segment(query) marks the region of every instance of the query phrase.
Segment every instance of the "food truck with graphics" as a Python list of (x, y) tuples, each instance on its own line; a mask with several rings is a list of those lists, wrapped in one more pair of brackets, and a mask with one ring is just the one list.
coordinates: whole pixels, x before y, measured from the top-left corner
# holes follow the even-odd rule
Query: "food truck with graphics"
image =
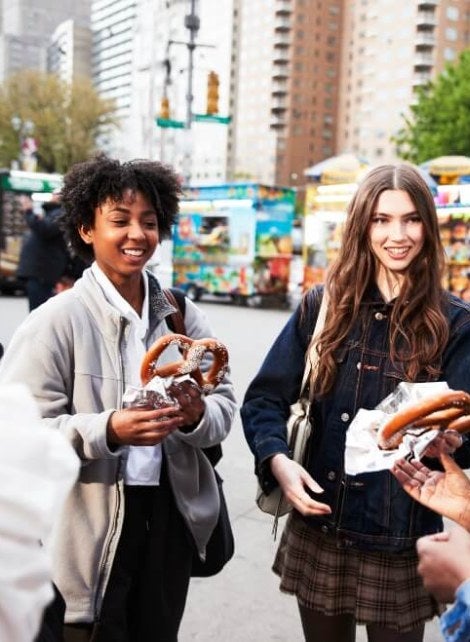
[(189, 187), (185, 189), (185, 196), (180, 203), (180, 211), (173, 237), (173, 284), (185, 291), (191, 299), (198, 300), (206, 294), (230, 296), (234, 302), (245, 304), (250, 302), (259, 303), (270, 300), (285, 306), (289, 305), (288, 294), (290, 270), (292, 255), (292, 230), (295, 206), (295, 189), (276, 187), (253, 183), (234, 183), (214, 186)]
[(447, 262), (447, 269), (445, 286), (453, 293), (466, 301), (470, 301), (470, 184), (451, 184), (449, 185), (439, 185), (437, 189), (436, 203), (441, 237), (446, 254)]
[(26, 230), (24, 218), (20, 205), (20, 195), (29, 195), (32, 199), (34, 208), (40, 211), (43, 202), (49, 200), (52, 192), (62, 186), (62, 176), (58, 174), (52, 174), (4, 169), (0, 169), (0, 293), (14, 293), (23, 291), (23, 286), (16, 276), (23, 236)]

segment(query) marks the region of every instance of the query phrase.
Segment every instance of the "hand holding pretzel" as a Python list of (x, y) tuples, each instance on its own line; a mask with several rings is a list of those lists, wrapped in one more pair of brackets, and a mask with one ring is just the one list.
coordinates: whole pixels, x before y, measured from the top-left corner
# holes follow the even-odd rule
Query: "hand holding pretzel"
[(464, 391), (448, 390), (437, 395), (423, 399), (414, 404), (407, 406), (395, 414), (379, 429), (378, 434), (379, 447), (386, 450), (394, 449), (398, 447), (407, 431), (412, 428), (421, 427), (425, 430), (434, 429), (440, 429), (453, 430), (460, 433), (470, 431), (470, 395)]
[[(141, 379), (144, 386), (155, 376), (164, 377), (189, 374), (199, 385), (204, 392), (211, 392), (222, 380), (228, 368), (228, 353), (226, 348), (218, 339), (210, 338), (192, 339), (184, 335), (170, 333), (159, 338), (149, 349), (144, 357), (141, 367)], [(182, 359), (166, 364), (158, 365), (158, 359), (164, 350), (171, 345), (176, 345), (182, 353)], [(210, 369), (207, 373), (201, 373), (200, 366), (205, 353), (212, 353), (213, 359)]]

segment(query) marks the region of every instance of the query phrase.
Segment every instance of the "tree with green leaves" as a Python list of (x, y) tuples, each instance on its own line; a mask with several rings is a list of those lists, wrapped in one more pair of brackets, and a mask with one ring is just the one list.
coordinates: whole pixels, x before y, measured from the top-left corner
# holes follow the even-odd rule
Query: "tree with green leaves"
[(42, 73), (35, 70), (24, 70), (6, 79), (0, 86), (0, 167), (10, 167), (12, 160), (19, 158), (21, 137), (11, 122), (16, 117), (20, 123), (31, 122), (34, 127), (33, 136), (38, 146), (38, 171), (65, 173), (72, 164), (84, 160), (97, 150), (99, 137), (119, 124), (115, 114), (115, 107), (112, 101), (101, 98), (96, 92), (88, 78), (77, 78), (70, 84), (62, 80), (56, 74)]
[(410, 115), (404, 116), (405, 124), (394, 139), (397, 146), (397, 152), (401, 158), (419, 164), (429, 159), (443, 155), (470, 155), (470, 49), (466, 49), (460, 56), (456, 64), (448, 64), (443, 72), (433, 81), (418, 90), (416, 103), (410, 107)]

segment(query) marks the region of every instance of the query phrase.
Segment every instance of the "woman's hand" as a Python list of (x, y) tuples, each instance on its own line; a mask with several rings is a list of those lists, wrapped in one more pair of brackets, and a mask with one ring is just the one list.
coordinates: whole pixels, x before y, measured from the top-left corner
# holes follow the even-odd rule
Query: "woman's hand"
[(284, 495), (290, 504), (303, 515), (318, 515), (331, 513), (331, 508), (326, 504), (315, 501), (306, 491), (305, 487), (309, 488), (313, 493), (322, 493), (323, 490), (300, 464), (290, 459), (285, 454), (276, 454), (271, 458), (270, 463), (271, 471), (278, 482)]
[(109, 419), (107, 429), (107, 442), (112, 446), (122, 445), (149, 446), (158, 444), (169, 434), (183, 425), (184, 419), (177, 405), (155, 409), (127, 408), (113, 412)]
[(441, 453), (452, 454), (462, 445), (463, 439), (460, 433), (452, 430), (444, 430), (437, 435), (426, 449), (424, 456), (432, 458), (440, 458)]
[(447, 453), (442, 452), (439, 457), (445, 472), (437, 471), (432, 471), (417, 460), (409, 461), (402, 459), (396, 462), (391, 470), (404, 489), (412, 498), (442, 515), (454, 520), (468, 530), (470, 530), (470, 481), (462, 470)]
[(186, 427), (193, 427), (199, 423), (205, 411), (205, 401), (201, 390), (196, 383), (188, 379), (176, 384), (174, 383), (168, 388), (168, 392), (179, 406), (179, 415), (182, 420), (182, 430)]

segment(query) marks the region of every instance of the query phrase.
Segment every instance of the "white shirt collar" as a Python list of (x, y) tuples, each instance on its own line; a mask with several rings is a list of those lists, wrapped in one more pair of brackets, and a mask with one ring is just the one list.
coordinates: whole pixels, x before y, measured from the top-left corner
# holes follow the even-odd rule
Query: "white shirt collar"
[(93, 261), (91, 268), (94, 275), (102, 289), (106, 299), (119, 311), (119, 313), (135, 326), (139, 336), (142, 338), (148, 330), (149, 320), (148, 315), (149, 303), (148, 305), (149, 295), (148, 275), (143, 270), (142, 275), (144, 286), (144, 299), (142, 308), (143, 312), (142, 317), (138, 315), (134, 308), (122, 296), (111, 281), (101, 269), (95, 261)]

